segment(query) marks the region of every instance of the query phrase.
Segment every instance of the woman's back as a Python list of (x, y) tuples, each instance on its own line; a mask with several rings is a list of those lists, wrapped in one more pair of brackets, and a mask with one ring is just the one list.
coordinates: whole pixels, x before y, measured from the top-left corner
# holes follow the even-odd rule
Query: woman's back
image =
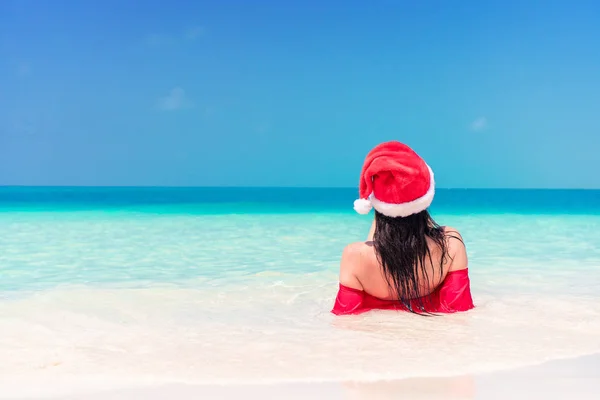
[[(377, 255), (372, 235), (372, 233), (366, 242), (358, 242), (348, 245), (345, 249), (342, 256), (343, 261), (340, 267), (340, 283), (348, 287), (364, 291), (369, 294), (380, 299), (391, 300), (398, 299), (397, 291), (390, 285)], [(420, 284), (419, 296), (425, 296), (436, 290), (444, 280), (449, 272), (468, 268), (468, 260), (465, 247), (458, 231), (449, 227), (444, 227), (444, 234), (447, 246), (446, 248), (447, 256), (442, 258), (442, 248), (433, 240), (427, 238), (427, 244), (431, 257), (426, 257), (424, 268), (414, 267), (415, 275)]]
[(337, 314), (362, 312), (372, 308), (403, 309), (415, 312), (448, 312), (463, 311), (474, 307), (471, 300), (466, 250), (460, 234), (454, 229), (440, 227), (433, 219), (427, 210), (433, 199), (435, 191), (434, 175), (430, 167), (409, 147), (398, 142), (388, 142), (376, 146), (367, 156), (363, 165), (359, 187), (360, 197), (354, 204), (355, 211), (365, 215), (375, 207), (375, 219), (367, 241), (348, 245), (343, 251), (340, 268), (340, 287), (333, 312)]

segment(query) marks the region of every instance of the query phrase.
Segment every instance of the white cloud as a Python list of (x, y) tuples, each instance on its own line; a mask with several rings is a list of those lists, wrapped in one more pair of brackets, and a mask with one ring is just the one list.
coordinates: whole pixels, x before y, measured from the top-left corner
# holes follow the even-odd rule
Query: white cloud
[(209, 117), (214, 116), (217, 110), (213, 107), (208, 106), (210, 107), (204, 107), (204, 115), (205, 117)]
[(476, 131), (481, 131), (487, 128), (488, 124), (487, 118), (485, 117), (480, 117), (476, 119), (470, 124), (470, 126), (471, 130)]
[(195, 40), (200, 37), (204, 34), (204, 28), (200, 26), (196, 26), (187, 30), (185, 34), (185, 37), (190, 40)]
[(153, 47), (173, 44), (175, 39), (167, 35), (159, 34), (151, 34), (147, 36), (145, 40), (146, 44)]
[(150, 34), (146, 36), (145, 41), (146, 45), (153, 47), (168, 46), (185, 41), (194, 41), (202, 37), (205, 32), (204, 28), (200, 26), (194, 26), (189, 28), (181, 33), (177, 34)]
[(271, 131), (272, 125), (271, 127), (271, 123), (267, 122), (260, 123), (256, 128), (256, 132), (257, 132), (260, 134), (265, 134)]
[(13, 132), (21, 136), (29, 135), (33, 135), (35, 133), (36, 129), (34, 123), (29, 119), (22, 119), (20, 120), (16, 120), (13, 124)]
[(32, 68), (31, 64), (26, 62), (21, 61), (17, 63), (16, 62), (15, 68), (14, 66), (16, 75), (20, 77), (24, 77), (29, 76), (32, 72)]
[(191, 107), (192, 105), (185, 92), (181, 87), (176, 87), (171, 90), (169, 94), (159, 99), (158, 104), (158, 108), (165, 111), (172, 111)]

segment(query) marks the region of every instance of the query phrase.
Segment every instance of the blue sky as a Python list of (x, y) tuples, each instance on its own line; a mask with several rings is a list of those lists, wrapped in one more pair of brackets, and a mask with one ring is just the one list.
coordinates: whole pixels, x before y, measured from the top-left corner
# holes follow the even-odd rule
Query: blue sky
[(123, 1), (5, 0), (0, 3), (0, 184), (42, 185), (356, 186), (363, 158), (371, 147), (384, 140), (398, 139), (412, 146), (434, 168), (439, 187), (537, 187), (600, 188), (600, 23), (600, 3), (559, 1), (300, 1)]

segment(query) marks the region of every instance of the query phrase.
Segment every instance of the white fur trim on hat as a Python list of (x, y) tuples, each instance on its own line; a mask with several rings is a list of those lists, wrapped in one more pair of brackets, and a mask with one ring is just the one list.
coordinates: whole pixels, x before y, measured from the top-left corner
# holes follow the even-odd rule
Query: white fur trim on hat
[(371, 210), (373, 206), (372, 205), (371, 201), (368, 199), (358, 199), (354, 201), (354, 209), (357, 213), (362, 214), (368, 214)]
[[(435, 190), (434, 173), (428, 165), (428, 169), (430, 174), (430, 185), (428, 191), (421, 197), (409, 202), (400, 204), (392, 204), (383, 202), (375, 198), (372, 193), (369, 198), (372, 205), (377, 211), (389, 217), (406, 217), (410, 215), (418, 213), (427, 209), (431, 204), (434, 198)], [(356, 200), (355, 202), (355, 210), (356, 208)]]

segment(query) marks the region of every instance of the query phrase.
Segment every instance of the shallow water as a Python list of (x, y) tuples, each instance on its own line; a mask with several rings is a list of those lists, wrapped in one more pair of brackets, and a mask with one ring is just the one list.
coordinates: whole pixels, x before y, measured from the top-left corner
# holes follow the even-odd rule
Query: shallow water
[(326, 207), (323, 211), (289, 209), (284, 212), (237, 211), (235, 206), (176, 206), (147, 208), (142, 206), (96, 207), (11, 206), (0, 211), (0, 358), (1, 379), (25, 379), (29, 383), (100, 376), (104, 379), (194, 383), (403, 378), (487, 371), (537, 363), (551, 359), (600, 352), (600, 215), (592, 212), (566, 213), (452, 212), (442, 209), (434, 215), (439, 223), (459, 228), (468, 247), (475, 310), (467, 313), (429, 318), (394, 312), (374, 312), (359, 316), (335, 317), (330, 312), (336, 292), (339, 255), (345, 244), (365, 238), (371, 218)]

